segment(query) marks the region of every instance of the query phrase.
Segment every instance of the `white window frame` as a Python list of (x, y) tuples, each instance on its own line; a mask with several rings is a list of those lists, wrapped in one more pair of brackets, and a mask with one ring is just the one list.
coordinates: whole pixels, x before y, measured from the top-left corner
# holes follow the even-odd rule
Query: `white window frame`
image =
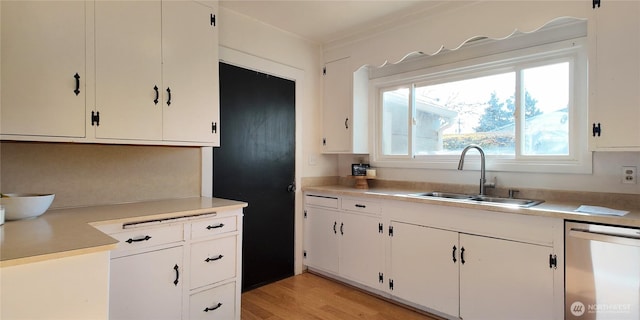
[[(520, 127), (522, 123), (516, 123), (516, 154), (512, 156), (503, 156), (487, 155), (487, 169), (494, 171), (549, 173), (592, 173), (592, 154), (588, 149), (588, 130), (580, 130), (587, 127), (588, 118), (587, 51), (587, 38), (583, 36), (554, 42), (521, 47), (500, 52), (482, 55), (483, 50), (490, 46), (482, 45), (483, 49), (463, 48), (464, 52), (453, 52), (426, 58), (427, 66), (418, 70), (396, 73), (385, 71), (378, 78), (373, 70), (369, 86), (371, 115), (370, 119), (372, 131), (370, 135), (370, 161), (373, 166), (380, 167), (440, 169), (455, 169), (460, 155), (430, 155), (414, 156), (411, 148), (408, 156), (386, 156), (382, 154), (381, 142), (382, 138), (382, 92), (393, 88), (440, 83), (510, 70), (519, 70), (564, 61), (570, 61), (569, 128), (570, 151), (568, 156), (527, 156), (521, 154), (522, 139)], [(516, 74), (516, 100), (520, 100), (520, 74)], [(412, 145), (413, 129), (409, 131), (409, 144)], [(525, 121), (520, 117), (516, 117), (517, 122)], [(409, 110), (413, 115), (415, 110)], [(474, 157), (471, 153), (467, 157)]]

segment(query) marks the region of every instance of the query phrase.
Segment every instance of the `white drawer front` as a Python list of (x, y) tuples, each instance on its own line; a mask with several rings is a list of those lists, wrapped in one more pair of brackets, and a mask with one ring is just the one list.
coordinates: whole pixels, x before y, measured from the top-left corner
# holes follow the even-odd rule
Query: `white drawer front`
[(189, 319), (197, 320), (202, 319), (210, 320), (211, 319), (236, 319), (235, 312), (235, 281), (224, 285), (191, 295), (189, 301), (189, 311), (190, 309)]
[(337, 209), (338, 207), (338, 199), (334, 197), (321, 196), (317, 195), (306, 195), (305, 198), (305, 204), (308, 205), (323, 206), (321, 207), (333, 208)]
[(115, 253), (121, 251), (125, 251), (146, 248), (166, 244), (182, 241), (184, 237), (182, 224), (178, 224), (174, 225), (166, 226), (155, 228), (145, 228), (110, 234), (110, 236), (118, 240), (119, 241), (117, 250), (112, 251)]
[(191, 239), (195, 239), (203, 237), (211, 236), (229, 232), (237, 231), (237, 216), (233, 216), (229, 217), (210, 219), (204, 220), (191, 223)]
[(367, 201), (359, 199), (343, 198), (342, 201), (342, 209), (350, 211), (366, 213), (379, 215), (381, 212), (381, 206), (378, 202)]
[(191, 244), (191, 272), (190, 288), (192, 289), (234, 277), (236, 274), (236, 253), (237, 235), (223, 238)]

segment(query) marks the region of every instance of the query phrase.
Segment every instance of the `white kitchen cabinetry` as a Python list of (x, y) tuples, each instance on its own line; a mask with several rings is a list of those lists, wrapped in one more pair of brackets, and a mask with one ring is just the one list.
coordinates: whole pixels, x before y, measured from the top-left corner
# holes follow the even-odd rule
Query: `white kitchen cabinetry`
[(1, 1), (1, 78), (2, 88), (0, 100), (0, 134), (10, 137), (21, 135), (29, 136), (36, 140), (41, 136), (72, 137), (85, 137), (86, 62), (85, 57), (85, 3), (81, 1)]
[[(305, 224), (305, 264), (311, 268), (318, 269), (370, 288), (379, 288), (384, 278), (384, 234), (379, 203), (350, 198), (335, 198), (312, 195), (306, 195), (305, 200), (306, 219)], [(329, 207), (323, 208), (322, 204)], [(337, 210), (338, 206), (342, 210)]]
[(595, 34), (590, 44), (590, 61), (595, 63), (590, 72), (590, 111), (589, 115), (590, 135), (590, 145), (592, 150), (608, 150), (635, 151), (640, 150), (640, 100), (640, 58), (640, 18), (640, 1), (603, 1), (600, 7), (594, 10)]
[(389, 293), (403, 301), (441, 313), (448, 317), (470, 319), (561, 319), (563, 298), (562, 269), (558, 270), (558, 258), (556, 244), (562, 250), (561, 220), (547, 218), (495, 213), (486, 211), (424, 204), (404, 206), (400, 204), (386, 210), (396, 212), (391, 220)]
[(467, 234), (460, 234), (460, 319), (554, 319), (553, 313), (554, 299), (554, 272), (563, 272), (549, 265), (550, 254), (553, 257), (553, 248), (538, 245)]
[(183, 246), (175, 247), (136, 254), (113, 259), (111, 261), (110, 302), (110, 319), (180, 319), (182, 310), (183, 278), (184, 274), (183, 253)]
[(120, 241), (117, 248), (111, 254), (110, 307), (110, 319), (117, 319), (240, 319), (240, 296), (242, 211), (239, 209), (226, 212), (146, 221), (141, 221), (102, 225), (99, 229)]
[(352, 59), (347, 57), (328, 62), (323, 66), (323, 133), (322, 144), (324, 153), (368, 153), (368, 107), (367, 103), (368, 77), (368, 70), (364, 68), (354, 68)]
[[(338, 195), (327, 193), (305, 193), (305, 263), (312, 271), (319, 272), (405, 304), (453, 319), (562, 319), (564, 315), (563, 223), (561, 219), (449, 206)], [(322, 259), (316, 260), (316, 253), (321, 253)]]
[(215, 23), (215, 8), (210, 8), (194, 1), (156, 1), (122, 2), (97, 1), (95, 5), (96, 105), (91, 117), (97, 139), (110, 139), (191, 142), (219, 145), (218, 125), (219, 105), (217, 42), (218, 33)]
[(393, 279), (392, 292), (398, 298), (451, 315), (457, 315), (459, 306), (459, 275), (458, 268), (459, 252), (458, 233), (456, 232), (426, 227), (418, 225), (396, 222), (392, 222), (393, 234), (390, 238), (391, 249), (389, 258), (392, 268)]

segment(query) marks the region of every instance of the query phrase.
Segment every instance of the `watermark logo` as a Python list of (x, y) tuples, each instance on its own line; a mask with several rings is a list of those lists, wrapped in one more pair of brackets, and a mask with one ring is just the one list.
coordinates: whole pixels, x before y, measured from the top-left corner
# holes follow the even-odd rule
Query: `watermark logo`
[(581, 316), (585, 313), (586, 309), (584, 304), (583, 303), (579, 301), (575, 301), (575, 302), (571, 304), (570, 308), (570, 312), (576, 317)]

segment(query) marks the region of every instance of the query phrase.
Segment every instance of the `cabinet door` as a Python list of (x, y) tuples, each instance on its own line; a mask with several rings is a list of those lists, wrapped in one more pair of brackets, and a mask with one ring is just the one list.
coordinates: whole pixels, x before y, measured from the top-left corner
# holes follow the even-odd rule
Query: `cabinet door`
[[(162, 55), (163, 89), (164, 99), (162, 103), (163, 113), (163, 140), (201, 142), (219, 144), (219, 136), (217, 128), (219, 124), (218, 46), (218, 34), (217, 27), (212, 24), (212, 15), (215, 15), (214, 9), (193, 1), (162, 1)], [(167, 89), (171, 92), (170, 101)], [(211, 129), (216, 126), (215, 134)]]
[(459, 304), (458, 295), (459, 281), (458, 277), (459, 249), (457, 232), (443, 230), (403, 223), (392, 222), (393, 232), (391, 239), (391, 266), (393, 285), (392, 294), (398, 297), (417, 304), (431, 308), (457, 317)]
[(351, 149), (352, 141), (352, 125), (353, 119), (351, 119), (352, 97), (352, 89), (353, 71), (350, 71), (350, 58), (345, 58), (327, 63), (324, 67), (323, 117), (323, 151), (328, 153), (335, 152), (347, 152)]
[(590, 108), (590, 122), (601, 125), (601, 136), (591, 137), (592, 141), (596, 148), (624, 148), (636, 150), (640, 149), (640, 129), (638, 125), (640, 121), (640, 71), (640, 34), (640, 1), (608, 1), (595, 10), (596, 28), (596, 75), (591, 81), (592, 89), (596, 94), (594, 103)]
[(183, 271), (183, 247), (178, 247), (171, 248), (118, 258), (111, 260), (110, 301), (110, 306), (109, 310), (111, 319), (181, 319), (183, 283), (182, 279)]
[[(85, 3), (81, 1), (1, 1), (1, 80), (2, 86), (0, 128), (1, 134), (71, 137), (85, 137), (85, 131)], [(76, 87), (76, 73), (79, 77)]]
[(96, 93), (95, 110), (100, 113), (100, 123), (95, 128), (97, 138), (156, 140), (162, 140), (162, 124), (163, 92), (161, 64), (161, 1), (95, 1), (95, 45)]
[(549, 255), (553, 252), (551, 248), (542, 246), (479, 236), (460, 234), (461, 251), (464, 247), (464, 252), (460, 258), (460, 318), (468, 319), (553, 319), (554, 299), (562, 297), (554, 297), (553, 283), (554, 271), (549, 265)]
[(339, 237), (338, 239), (339, 225), (338, 220), (339, 212), (315, 207), (307, 207), (306, 211), (305, 226), (305, 250), (306, 254), (305, 263), (307, 266), (320, 269), (329, 272), (337, 274), (339, 266), (338, 254), (339, 252)]
[(379, 273), (383, 273), (384, 269), (383, 260), (384, 248), (383, 246), (384, 234), (381, 230), (381, 222), (380, 218), (365, 215), (343, 212), (339, 223), (340, 243), (340, 274), (345, 277), (373, 288), (377, 288), (381, 285), (379, 279)]

